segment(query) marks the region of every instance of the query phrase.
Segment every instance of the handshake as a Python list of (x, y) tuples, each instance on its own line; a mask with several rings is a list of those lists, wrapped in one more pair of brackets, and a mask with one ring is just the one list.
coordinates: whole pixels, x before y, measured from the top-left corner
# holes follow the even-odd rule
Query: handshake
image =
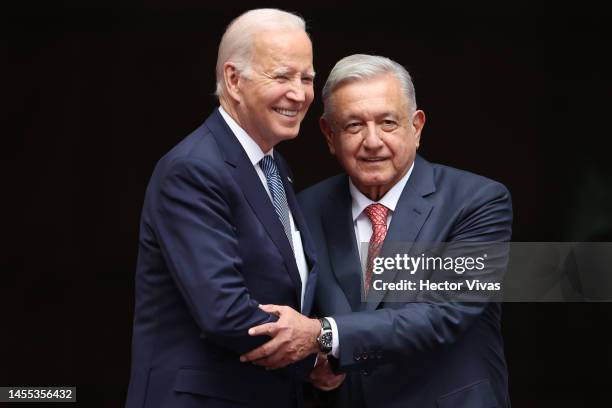
[(317, 388), (327, 391), (339, 387), (345, 379), (345, 374), (336, 375), (332, 371), (326, 354), (320, 352), (317, 338), (322, 330), (319, 320), (306, 317), (288, 306), (268, 305), (259, 305), (262, 310), (278, 317), (276, 322), (263, 324), (249, 329), (249, 336), (255, 336), (266, 335), (272, 338), (268, 342), (240, 357), (240, 362), (250, 362), (256, 365), (264, 367), (269, 370), (280, 368), (292, 363), (298, 362), (311, 354), (318, 353), (316, 363), (310, 375), (310, 381)]

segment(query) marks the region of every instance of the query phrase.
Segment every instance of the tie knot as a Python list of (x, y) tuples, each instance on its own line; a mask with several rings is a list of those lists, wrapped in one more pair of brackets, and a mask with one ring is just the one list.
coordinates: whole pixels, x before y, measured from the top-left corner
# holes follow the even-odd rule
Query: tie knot
[(265, 155), (260, 161), (259, 164), (265, 176), (268, 178), (272, 176), (278, 175), (278, 170), (273, 158), (269, 155)]
[(365, 211), (372, 225), (385, 225), (386, 227), (386, 223), (388, 212), (388, 208), (381, 204), (375, 203), (377, 204), (372, 204), (366, 207)]

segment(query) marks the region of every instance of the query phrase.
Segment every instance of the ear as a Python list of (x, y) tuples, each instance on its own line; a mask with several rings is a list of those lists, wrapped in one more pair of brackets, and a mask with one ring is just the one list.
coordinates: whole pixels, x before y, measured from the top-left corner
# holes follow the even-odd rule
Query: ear
[(412, 124), (413, 132), (415, 139), (416, 147), (418, 148), (420, 144), (420, 139), (421, 133), (426, 121), (426, 117), (424, 111), (418, 110), (413, 113), (412, 119)]
[(223, 77), (226, 90), (229, 97), (233, 99), (237, 102), (241, 101), (240, 85), (241, 77), (240, 73), (234, 63), (230, 62), (226, 62), (223, 67)]
[(319, 121), (320, 128), (322, 132), (325, 136), (328, 147), (331, 154), (334, 155), (336, 154), (335, 147), (333, 141), (334, 134), (331, 127), (330, 123), (323, 117), (321, 117)]

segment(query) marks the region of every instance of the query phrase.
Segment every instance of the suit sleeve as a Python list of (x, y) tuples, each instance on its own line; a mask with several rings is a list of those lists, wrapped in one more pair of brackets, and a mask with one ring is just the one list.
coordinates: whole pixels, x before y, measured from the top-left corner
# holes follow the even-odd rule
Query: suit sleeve
[[(339, 357), (333, 361), (336, 369), (343, 371), (367, 368), (399, 359), (407, 359), (434, 351), (443, 346), (454, 343), (470, 326), (478, 318), (483, 315), (492, 304), (484, 302), (474, 303), (407, 303), (401, 308), (396, 309), (388, 308), (333, 316), (338, 326), (340, 353)], [(506, 242), (511, 238), (512, 209), (510, 195), (506, 188), (498, 183), (488, 183), (470, 204), (464, 207), (464, 211), (455, 224), (446, 241), (495, 242)]]
[(252, 298), (246, 286), (242, 271), (249, 266), (244, 265), (239, 255), (236, 227), (232, 221), (231, 207), (225, 194), (221, 177), (203, 162), (191, 159), (179, 159), (172, 164), (161, 182), (156, 212), (156, 227), (161, 249), (169, 270), (193, 317), (205, 336), (213, 341), (238, 353), (246, 352), (262, 344), (268, 339), (264, 336), (250, 337), (246, 331), (251, 327), (277, 319), (273, 316), (258, 309), (258, 302)]

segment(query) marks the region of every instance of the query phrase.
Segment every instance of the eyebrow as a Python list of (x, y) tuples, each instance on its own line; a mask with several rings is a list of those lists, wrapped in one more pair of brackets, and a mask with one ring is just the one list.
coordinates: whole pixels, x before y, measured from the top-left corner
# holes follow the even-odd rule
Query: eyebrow
[[(394, 113), (389, 111), (378, 113), (373, 116), (375, 121), (387, 119), (400, 120), (400, 115)], [(351, 113), (339, 119), (338, 122), (339, 123), (347, 124), (348, 122), (355, 121), (363, 121), (363, 118), (360, 114)]]
[[(273, 75), (288, 75), (293, 74), (294, 70), (287, 67), (279, 67), (281, 68), (277, 68), (270, 73)], [(314, 78), (316, 74), (314, 71), (310, 71), (305, 74), (313, 78)]]
[(271, 73), (274, 75), (287, 75), (291, 73), (291, 71), (289, 68), (285, 67), (275, 68)]

